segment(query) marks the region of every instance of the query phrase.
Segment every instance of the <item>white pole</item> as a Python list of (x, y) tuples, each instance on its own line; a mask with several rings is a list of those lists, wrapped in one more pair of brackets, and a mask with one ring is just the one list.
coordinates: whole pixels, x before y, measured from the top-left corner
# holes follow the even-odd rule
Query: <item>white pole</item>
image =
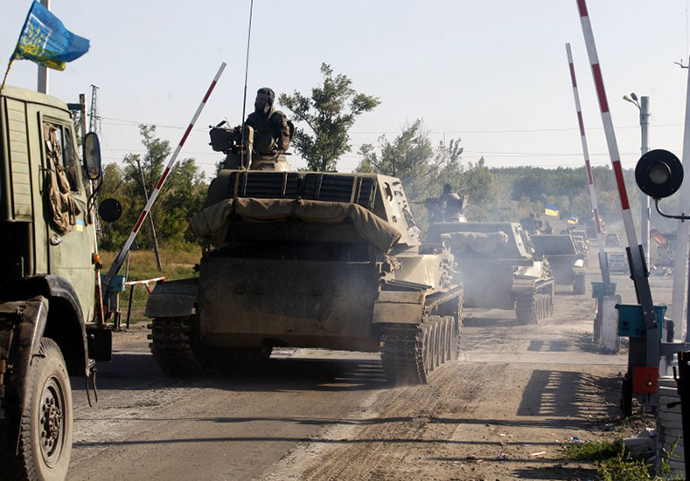
[[(690, 223), (678, 221), (677, 228), (677, 234), (675, 258), (674, 263), (674, 276), (672, 296), (672, 306), (671, 319), (676, 320), (677, 331), (681, 331), (682, 320), (684, 317), (687, 275), (688, 275), (687, 265), (688, 257), (688, 236)], [(686, 168), (690, 165), (690, 69), (688, 69), (688, 79), (686, 95), (686, 109), (682, 161)], [(680, 205), (683, 210), (690, 202), (690, 182), (686, 181), (680, 186)], [(690, 320), (687, 321), (685, 338), (687, 342), (690, 331)]]
[[(641, 214), (641, 238), (645, 256), (646, 265), (651, 267), (650, 258), (650, 249), (649, 245), (650, 237), (650, 198), (640, 190)], [(642, 96), (640, 106), (641, 143), (641, 155), (645, 154), (649, 151), (648, 144), (649, 107), (649, 96)]]
[[(38, 80), (37, 91), (40, 93), (49, 94), (49, 80), (48, 69), (40, 64), (38, 67)], [(41, 0), (41, 4), (48, 10), (50, 10), (50, 0)]]

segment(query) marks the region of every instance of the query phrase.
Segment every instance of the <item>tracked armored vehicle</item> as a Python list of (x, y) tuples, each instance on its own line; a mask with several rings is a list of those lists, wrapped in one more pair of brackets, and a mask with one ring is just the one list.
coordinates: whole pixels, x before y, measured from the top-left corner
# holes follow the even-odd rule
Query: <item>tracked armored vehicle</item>
[(480, 308), (515, 309), (518, 320), (527, 323), (536, 323), (553, 315), (554, 283), (548, 261), (535, 260), (534, 251), (530, 238), (518, 223), (446, 222), (438, 222), (431, 225), (426, 240), (435, 243), (445, 243), (450, 247), (458, 267), (458, 282), (464, 283), (465, 306)]
[[(210, 186), (206, 206), (191, 222), (192, 230), (207, 243), (199, 267), (199, 278), (161, 283), (153, 290), (145, 314), (152, 318), (151, 349), (155, 359), (167, 374), (175, 376), (198, 375), (209, 369), (231, 368), (236, 361), (266, 359), (275, 347), (299, 347), (381, 352), (384, 371), (391, 381), (411, 384), (424, 383), (443, 365), (457, 357), (462, 321), (462, 287), (455, 284), (452, 255), (441, 244), (422, 245), (399, 179), (378, 175), (280, 171), (269, 168), (272, 163), (281, 168), (286, 164), (284, 154), (258, 156), (249, 149), (241, 149), (242, 137), (236, 130), (225, 135), (215, 131), (216, 149), (220, 139), (228, 156)], [(261, 166), (261, 170), (241, 168), (248, 165)], [(245, 132), (244, 139), (251, 140), (251, 132)]]
[(579, 252), (572, 236), (568, 235), (540, 235), (532, 237), (532, 241), (537, 255), (546, 257), (551, 267), (555, 281), (557, 285), (572, 285), (574, 294), (581, 295), (585, 293), (585, 280), (586, 270), (584, 253)]

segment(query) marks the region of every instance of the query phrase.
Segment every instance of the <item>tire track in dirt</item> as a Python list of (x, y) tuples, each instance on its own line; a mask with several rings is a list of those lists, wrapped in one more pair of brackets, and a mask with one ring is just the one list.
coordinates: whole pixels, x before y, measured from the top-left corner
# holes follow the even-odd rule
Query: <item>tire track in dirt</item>
[(296, 480), (326, 481), (339, 479), (358, 480), (388, 480), (409, 477), (416, 479), (423, 475), (415, 460), (438, 455), (440, 447), (452, 437), (458, 426), (453, 423), (435, 422), (447, 415), (455, 416), (471, 411), (482, 390), (482, 384), (477, 382), (501, 366), (481, 366), (454, 364), (445, 369), (434, 378), (430, 385), (392, 389), (379, 392), (371, 400), (371, 404), (360, 411), (349, 416), (345, 422), (325, 431), (317, 438), (301, 446), (280, 462), (273, 470), (274, 474), (264, 478), (271, 481)]

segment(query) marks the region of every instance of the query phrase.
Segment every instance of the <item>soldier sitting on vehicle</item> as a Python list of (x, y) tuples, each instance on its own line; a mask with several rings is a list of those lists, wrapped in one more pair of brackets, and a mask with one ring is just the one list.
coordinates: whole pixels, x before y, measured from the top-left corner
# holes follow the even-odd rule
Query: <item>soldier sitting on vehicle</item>
[(256, 110), (248, 116), (246, 120), (245, 125), (251, 126), (254, 130), (254, 149), (257, 153), (267, 155), (287, 152), (293, 131), (291, 124), (287, 119), (284, 113), (278, 110), (274, 106), (275, 94), (273, 90), (265, 87), (258, 90), (254, 106)]
[(466, 202), (466, 197), (453, 192), (451, 184), (445, 184), (443, 188), (443, 192), (440, 197), (427, 198), (425, 202), (429, 214), (430, 222), (466, 222), (463, 212)]
[(440, 198), (443, 217), (446, 222), (454, 222), (461, 221), (464, 208), (466, 204), (466, 200), (465, 196), (461, 196), (455, 192), (452, 191), (452, 186), (449, 184), (445, 184), (443, 188), (443, 193)]

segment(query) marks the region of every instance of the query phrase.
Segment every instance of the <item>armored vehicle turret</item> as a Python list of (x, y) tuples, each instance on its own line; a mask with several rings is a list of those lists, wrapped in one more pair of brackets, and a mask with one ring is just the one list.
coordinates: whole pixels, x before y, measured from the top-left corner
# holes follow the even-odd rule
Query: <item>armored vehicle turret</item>
[(554, 281), (547, 261), (535, 260), (533, 248), (529, 237), (518, 223), (448, 222), (436, 222), (431, 225), (426, 240), (433, 243), (444, 243), (450, 247), (458, 267), (458, 282), (464, 283), (465, 307), (515, 309), (519, 321), (526, 322), (538, 322), (553, 315)]
[[(235, 134), (224, 151), (229, 155), (211, 184), (204, 209), (190, 221), (193, 232), (206, 242), (197, 278), (158, 284), (149, 300), (145, 314), (152, 319), (151, 349), (155, 359), (166, 372), (174, 376), (197, 375), (211, 368), (231, 367), (235, 359), (266, 359), (275, 347), (302, 347), (381, 352), (384, 370), (390, 380), (402, 383), (425, 383), (443, 364), (457, 358), (462, 320), (462, 287), (456, 284), (451, 253), (440, 244), (422, 245), (400, 179), (380, 175), (268, 170), (266, 161), (259, 171), (256, 157), (244, 162), (247, 154), (238, 147), (242, 137)], [(282, 166), (282, 162), (277, 155), (274, 164)]]

